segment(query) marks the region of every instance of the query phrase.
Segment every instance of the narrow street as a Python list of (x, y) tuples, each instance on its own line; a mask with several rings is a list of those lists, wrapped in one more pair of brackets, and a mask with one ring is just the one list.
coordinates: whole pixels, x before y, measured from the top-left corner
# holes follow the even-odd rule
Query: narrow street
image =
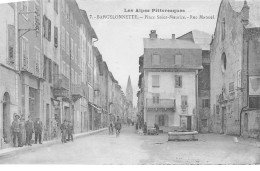
[(117, 138), (113, 135), (108, 135), (107, 131), (98, 134), (77, 139), (75, 141), (64, 144), (56, 144), (45, 148), (41, 148), (34, 151), (25, 152), (16, 156), (2, 159), (0, 158), (0, 164), (120, 164), (124, 165), (141, 164), (259, 164), (259, 149), (251, 140), (239, 140), (239, 143), (235, 143), (232, 136), (227, 136), (215, 134), (203, 134), (199, 135), (199, 141), (188, 142), (167, 142), (167, 134), (162, 134), (158, 136), (145, 136), (136, 134), (133, 127), (124, 127), (119, 137)]

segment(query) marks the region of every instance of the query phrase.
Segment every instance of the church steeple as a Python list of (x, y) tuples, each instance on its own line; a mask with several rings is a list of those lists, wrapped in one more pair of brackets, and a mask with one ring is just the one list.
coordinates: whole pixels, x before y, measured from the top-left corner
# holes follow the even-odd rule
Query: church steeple
[(128, 80), (126, 91), (126, 98), (128, 102), (132, 102), (133, 104), (133, 90), (131, 82), (131, 79), (129, 75)]

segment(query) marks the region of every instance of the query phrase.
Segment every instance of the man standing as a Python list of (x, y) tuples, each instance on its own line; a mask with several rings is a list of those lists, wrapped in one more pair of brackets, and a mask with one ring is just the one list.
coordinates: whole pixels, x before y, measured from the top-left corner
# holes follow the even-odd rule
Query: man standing
[(20, 117), (19, 115), (15, 113), (15, 117), (13, 123), (12, 121), (11, 131), (12, 129), (13, 139), (13, 145), (16, 146), (16, 139), (18, 139), (18, 147), (22, 147), (21, 141), (20, 130), (20, 120), (19, 122)]
[(66, 143), (66, 140), (67, 128), (66, 120), (64, 120), (64, 121), (61, 125), (60, 127), (62, 135), (62, 140), (61, 138), (62, 143)]
[(42, 121), (41, 123), (40, 118), (36, 118), (36, 122), (34, 123), (35, 137), (35, 144), (37, 144), (37, 140), (39, 139), (39, 144), (42, 144)]
[(26, 136), (26, 145), (31, 146), (31, 143), (32, 135), (34, 132), (34, 126), (31, 116), (28, 116), (28, 119), (25, 124)]
[(116, 136), (117, 138), (119, 136), (120, 132), (122, 126), (120, 121), (119, 120), (119, 116), (117, 116), (117, 121), (115, 122)]

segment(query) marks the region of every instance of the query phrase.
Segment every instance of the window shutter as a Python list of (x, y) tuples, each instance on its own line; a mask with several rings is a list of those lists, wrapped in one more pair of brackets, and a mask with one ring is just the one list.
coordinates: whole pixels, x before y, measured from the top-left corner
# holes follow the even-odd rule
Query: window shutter
[(51, 41), (51, 20), (48, 19), (48, 40)]
[(179, 84), (181, 88), (182, 86), (182, 78), (183, 77), (179, 76)]
[(54, 45), (57, 49), (58, 45), (58, 28), (56, 27), (54, 27)]

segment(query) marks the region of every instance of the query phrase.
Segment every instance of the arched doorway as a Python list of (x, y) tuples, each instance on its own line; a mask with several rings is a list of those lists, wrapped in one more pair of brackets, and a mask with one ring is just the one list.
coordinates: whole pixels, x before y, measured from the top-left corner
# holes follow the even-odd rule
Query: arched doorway
[(11, 136), (10, 129), (10, 125), (11, 127), (10, 120), (10, 98), (9, 93), (6, 92), (3, 97), (3, 118), (2, 123), (3, 121), (3, 131), (2, 133), (4, 140), (5, 143), (9, 143), (10, 141), (10, 134)]

